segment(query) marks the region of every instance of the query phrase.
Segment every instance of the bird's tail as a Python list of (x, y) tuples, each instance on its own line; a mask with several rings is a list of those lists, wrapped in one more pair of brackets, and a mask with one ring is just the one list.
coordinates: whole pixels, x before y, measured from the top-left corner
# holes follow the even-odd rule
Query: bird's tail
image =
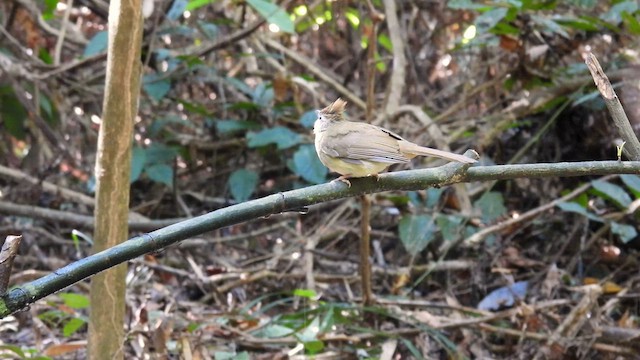
[(453, 161), (467, 164), (471, 164), (477, 162), (476, 160), (466, 156), (431, 148), (420, 146), (410, 142), (406, 141), (400, 141), (400, 151), (407, 154), (436, 157), (451, 161)]

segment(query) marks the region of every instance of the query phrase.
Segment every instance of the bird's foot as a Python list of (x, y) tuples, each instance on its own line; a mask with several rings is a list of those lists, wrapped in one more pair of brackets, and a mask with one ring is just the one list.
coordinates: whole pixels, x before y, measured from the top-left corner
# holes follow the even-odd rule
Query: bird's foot
[(345, 183), (350, 189), (351, 185), (351, 182), (348, 180), (349, 176), (345, 175), (343, 175), (333, 181), (339, 181)]

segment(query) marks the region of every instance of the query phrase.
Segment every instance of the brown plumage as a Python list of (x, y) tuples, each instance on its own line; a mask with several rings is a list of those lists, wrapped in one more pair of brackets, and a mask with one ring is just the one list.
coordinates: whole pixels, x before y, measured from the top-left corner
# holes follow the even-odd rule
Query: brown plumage
[(337, 99), (336, 101), (318, 112), (318, 117), (314, 125), (315, 147), (321, 162), (331, 170), (340, 174), (344, 177), (362, 177), (376, 175), (383, 171), (392, 164), (408, 162), (416, 156), (432, 156), (463, 163), (476, 163), (474, 159), (461, 155), (417, 145), (386, 129), (366, 123), (349, 121), (345, 120), (343, 114), (346, 104), (345, 100)]

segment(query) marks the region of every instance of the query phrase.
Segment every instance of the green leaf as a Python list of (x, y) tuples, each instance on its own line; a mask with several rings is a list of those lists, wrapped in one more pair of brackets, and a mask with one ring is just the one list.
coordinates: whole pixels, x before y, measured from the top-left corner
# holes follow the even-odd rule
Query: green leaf
[(218, 0), (190, 0), (185, 9), (187, 11), (192, 11), (204, 6), (205, 6)]
[(482, 214), (482, 219), (485, 223), (493, 221), (507, 212), (502, 194), (495, 192), (486, 192), (473, 204), (480, 209)]
[(288, 327), (282, 325), (276, 324), (270, 324), (252, 334), (254, 336), (260, 338), (279, 338), (291, 335), (295, 331)]
[(300, 135), (285, 127), (278, 126), (273, 128), (263, 130), (259, 132), (251, 132), (247, 134), (248, 146), (250, 148), (260, 147), (272, 144), (276, 144), (279, 150), (289, 148), (300, 143), (301, 139)]
[(18, 139), (24, 139), (26, 134), (24, 126), (24, 122), (28, 115), (26, 111), (18, 99), (13, 92), (13, 89), (9, 87), (0, 87), (0, 119), (2, 119), (4, 127), (9, 134)]
[(404, 215), (399, 223), (399, 236), (407, 252), (414, 256), (426, 248), (426, 246), (434, 239), (435, 225), (431, 216), (425, 215)]
[(13, 345), (0, 345), (0, 350), (7, 350), (13, 352), (17, 355), (18, 355), (20, 359), (27, 359), (26, 355), (25, 354), (19, 346)]
[(639, 9), (639, 5), (637, 0), (631, 0), (619, 2), (611, 7), (611, 9), (606, 13), (600, 16), (601, 19), (614, 25), (619, 25), (622, 20), (622, 13), (625, 12), (632, 14)]
[(313, 299), (317, 298), (317, 294), (314, 290), (308, 289), (296, 289), (292, 292), (295, 296), (304, 297), (309, 299)]
[(325, 182), (328, 170), (320, 161), (316, 153), (314, 145), (302, 145), (295, 153), (293, 158), (292, 169), (295, 173), (307, 181), (314, 184), (319, 184)]
[(606, 198), (611, 200), (621, 207), (625, 208), (629, 206), (632, 201), (630, 197), (626, 191), (621, 187), (617, 185), (607, 182), (599, 180), (596, 180), (591, 182), (592, 185), (595, 190)]
[(88, 308), (89, 304), (90, 304), (89, 299), (85, 296), (80, 294), (72, 293), (62, 293), (58, 295), (63, 300), (65, 305), (71, 308), (76, 309), (81, 309)]
[(142, 147), (135, 146), (132, 150), (131, 168), (130, 177), (130, 182), (132, 183), (138, 180), (143, 171), (144, 167), (146, 163), (146, 158), (147, 152)]
[(231, 193), (234, 199), (239, 202), (243, 202), (249, 199), (255, 190), (258, 184), (259, 176), (256, 172), (250, 170), (244, 169), (239, 169), (232, 173), (228, 180), (228, 185)]
[(640, 34), (640, 23), (636, 17), (635, 17), (626, 11), (621, 13), (622, 18), (626, 26), (630, 33), (636, 35)]
[(146, 154), (147, 160), (145, 161), (149, 164), (168, 163), (172, 162), (177, 155), (177, 151), (175, 149), (162, 144), (154, 143), (144, 150), (148, 153)]
[(445, 189), (443, 188), (432, 188), (434, 187), (427, 189), (426, 207), (431, 208), (437, 205)]
[(471, 0), (449, 0), (451, 1), (447, 1), (447, 6), (452, 9), (469, 10), (476, 10), (483, 9), (487, 8), (487, 5), (483, 4), (475, 3)]
[(557, 23), (553, 20), (543, 16), (531, 15), (532, 20), (540, 25), (544, 28), (552, 33), (558, 34), (567, 39), (571, 36)]
[(590, 219), (591, 220), (599, 222), (603, 222), (603, 219), (594, 214), (589, 212), (583, 207), (579, 204), (574, 202), (561, 202), (555, 205), (563, 211), (567, 212), (571, 212), (580, 214)]
[(300, 119), (300, 124), (306, 128), (312, 128), (317, 118), (317, 114), (315, 110), (311, 110), (313, 111), (308, 111), (303, 114)]
[(281, 31), (293, 34), (295, 33), (294, 23), (293, 22), (285, 10), (284, 10), (277, 5), (268, 1), (264, 0), (247, 0), (247, 3), (251, 6), (262, 16), (270, 23), (277, 25)]
[(312, 341), (304, 342), (304, 347), (307, 352), (312, 355), (318, 353), (323, 350), (325, 346), (323, 341), (318, 340), (314, 340)]
[(103, 52), (107, 50), (108, 42), (108, 35), (107, 31), (100, 31), (93, 36), (87, 45), (83, 53), (83, 57), (89, 57)]
[(252, 130), (256, 129), (260, 127), (258, 123), (252, 121), (240, 120), (215, 120), (215, 127), (217, 132), (222, 135), (228, 135), (233, 134), (247, 130)]
[(166, 16), (169, 20), (174, 21), (175, 21), (180, 18), (186, 9), (189, 4), (187, 0), (174, 0), (171, 7), (167, 13), (166, 12)]
[(626, 174), (622, 174), (624, 175), (620, 175), (620, 177), (624, 184), (633, 192), (636, 197), (640, 197), (640, 178), (636, 175)]
[(478, 33), (483, 33), (497, 25), (507, 14), (508, 10), (507, 8), (495, 8), (485, 12), (481, 15), (476, 18), (475, 23), (478, 29)]
[(171, 89), (171, 81), (167, 78), (161, 78), (156, 74), (148, 74), (143, 77), (143, 88), (148, 95), (154, 100), (158, 102), (164, 98)]
[(156, 182), (163, 183), (169, 187), (173, 187), (173, 168), (166, 164), (155, 164), (146, 168), (145, 172), (150, 179)]
[(442, 236), (445, 241), (452, 241), (459, 238), (461, 236), (463, 228), (462, 224), (464, 219), (462, 217), (454, 215), (439, 215), (436, 219), (437, 225), (441, 232)]
[(86, 324), (86, 321), (80, 318), (75, 317), (77, 318), (72, 318), (68, 321), (66, 323), (63, 328), (63, 335), (64, 337), (68, 337), (72, 335), (79, 330), (82, 326)]
[(625, 244), (634, 239), (638, 234), (636, 229), (634, 226), (622, 224), (612, 221), (611, 224), (611, 229), (613, 233), (619, 236), (621, 241)]

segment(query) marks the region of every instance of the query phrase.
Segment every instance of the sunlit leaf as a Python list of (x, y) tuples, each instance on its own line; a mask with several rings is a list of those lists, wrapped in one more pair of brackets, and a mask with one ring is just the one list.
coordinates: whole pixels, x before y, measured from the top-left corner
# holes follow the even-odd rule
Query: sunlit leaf
[(280, 30), (291, 34), (295, 33), (294, 23), (293, 22), (285, 10), (281, 8), (277, 5), (271, 2), (264, 0), (247, 0), (247, 3), (251, 6), (262, 16), (270, 23), (277, 25)]
[(65, 324), (63, 328), (63, 335), (64, 337), (68, 337), (72, 335), (78, 331), (82, 326), (86, 324), (86, 321), (80, 318), (75, 317), (77, 318), (72, 318), (68, 321)]
[(238, 169), (232, 173), (228, 180), (228, 184), (231, 194), (236, 201), (241, 202), (248, 200), (251, 196), (255, 190), (258, 184), (259, 176), (256, 172), (251, 170), (245, 169)]
[(328, 170), (320, 161), (313, 145), (302, 145), (295, 153), (293, 158), (292, 169), (299, 176), (311, 183), (318, 184), (325, 182)]
[(605, 13), (600, 16), (601, 19), (614, 25), (619, 25), (622, 20), (622, 13), (625, 12), (632, 14), (637, 11), (640, 5), (639, 5), (637, 0), (630, 0), (617, 3), (611, 7), (609, 11)]
[(103, 52), (107, 50), (108, 42), (108, 36), (107, 31), (100, 31), (95, 34), (91, 39), (84, 50), (83, 57), (89, 57)]
[(145, 172), (150, 179), (156, 182), (163, 183), (169, 187), (173, 187), (173, 168), (166, 164), (155, 164), (146, 168)]
[(189, 1), (185, 9), (185, 10), (190, 11), (196, 10), (197, 9), (203, 6), (205, 6), (218, 0), (189, 0)]
[(295, 296), (304, 297), (310, 299), (314, 299), (317, 297), (317, 293), (314, 290), (310, 289), (296, 289), (292, 292)]
[(259, 132), (251, 132), (247, 134), (248, 146), (251, 148), (260, 147), (272, 144), (276, 144), (278, 149), (282, 150), (291, 147), (300, 143), (302, 139), (301, 139), (300, 135), (285, 127), (281, 126), (263, 130)]
[(314, 340), (312, 341), (304, 342), (303, 344), (306, 351), (311, 355), (316, 354), (323, 350), (325, 346), (324, 342), (323, 342), (319, 340)]
[(83, 309), (88, 307), (90, 303), (88, 298), (84, 295), (73, 293), (60, 293), (59, 296), (64, 302), (65, 305), (71, 308), (76, 309)]
[(407, 252), (412, 255), (416, 255), (427, 247), (428, 244), (433, 240), (436, 227), (432, 217), (427, 215), (404, 215), (399, 223), (399, 236)]
[(596, 180), (591, 182), (592, 185), (595, 190), (606, 198), (610, 199), (618, 205), (625, 208), (628, 207), (632, 200), (627, 192), (623, 188), (619, 186), (605, 181), (600, 180)]

